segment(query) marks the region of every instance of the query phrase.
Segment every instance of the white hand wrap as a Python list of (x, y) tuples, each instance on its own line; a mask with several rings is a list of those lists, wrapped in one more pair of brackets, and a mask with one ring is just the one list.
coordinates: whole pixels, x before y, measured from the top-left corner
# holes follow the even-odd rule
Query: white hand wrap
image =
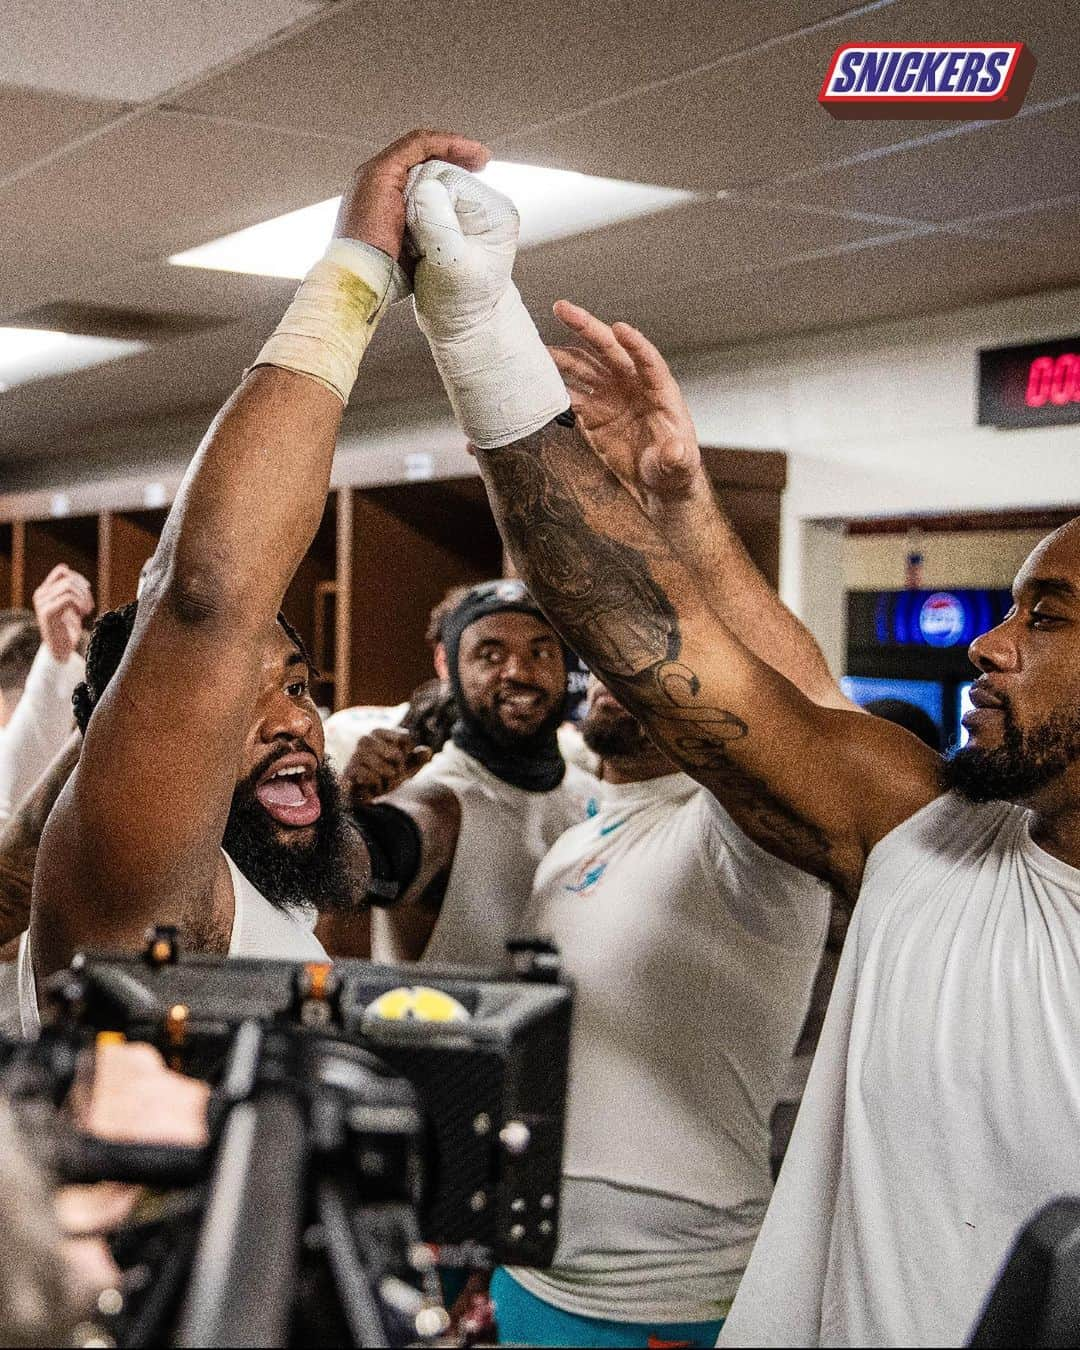
[(393, 302), (409, 294), (408, 282), (399, 266), (380, 249), (353, 239), (333, 239), (322, 259), (312, 267), (297, 291), (291, 305), (249, 369), (264, 365), (273, 365), (308, 375), (334, 391), (346, 405), (357, 376), (360, 360), (382, 316)]
[(414, 280), (414, 300), (418, 324), (427, 337), (460, 428), (479, 449), (493, 448), (516, 441), (540, 429), (571, 405), (564, 383), (511, 279), (518, 234), (518, 214), (512, 202), (466, 171), (439, 161), (428, 161), (411, 172), (406, 194), (406, 228), (419, 258)]

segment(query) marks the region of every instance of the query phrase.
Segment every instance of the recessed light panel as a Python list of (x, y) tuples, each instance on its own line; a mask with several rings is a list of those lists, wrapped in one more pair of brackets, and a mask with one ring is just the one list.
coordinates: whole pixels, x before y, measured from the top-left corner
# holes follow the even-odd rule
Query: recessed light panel
[[(695, 199), (696, 193), (520, 164), (493, 161), (480, 176), (513, 199), (521, 215), (521, 246), (527, 247), (662, 211)], [(282, 215), (171, 257), (171, 264), (292, 279), (301, 279), (322, 254), (331, 235), (340, 199), (335, 198)]]
[(77, 335), (60, 331), (13, 327), (0, 327), (0, 390), (43, 378), (71, 373), (145, 350), (148, 345), (144, 342)]

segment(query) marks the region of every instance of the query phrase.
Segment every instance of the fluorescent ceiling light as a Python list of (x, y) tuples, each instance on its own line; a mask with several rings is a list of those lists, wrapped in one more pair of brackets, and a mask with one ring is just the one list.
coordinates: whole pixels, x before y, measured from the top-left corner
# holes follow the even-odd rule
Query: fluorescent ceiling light
[[(479, 176), (515, 200), (521, 217), (521, 245), (526, 247), (662, 211), (695, 199), (697, 193), (526, 165), (494, 161)], [(340, 199), (334, 198), (272, 219), (170, 257), (170, 264), (293, 279), (302, 278), (324, 251), (331, 234)]]
[(38, 379), (64, 374), (94, 366), (147, 349), (147, 344), (141, 341), (112, 339), (72, 334), (59, 331), (13, 327), (0, 327), (0, 391)]

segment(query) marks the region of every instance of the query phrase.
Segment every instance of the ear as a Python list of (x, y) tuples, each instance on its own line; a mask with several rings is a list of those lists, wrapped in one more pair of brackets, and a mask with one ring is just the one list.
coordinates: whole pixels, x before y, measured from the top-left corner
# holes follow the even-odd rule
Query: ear
[(450, 675), (449, 664), (445, 646), (442, 642), (436, 644), (434, 651), (434, 668), (439, 678), (445, 682), (449, 681)]

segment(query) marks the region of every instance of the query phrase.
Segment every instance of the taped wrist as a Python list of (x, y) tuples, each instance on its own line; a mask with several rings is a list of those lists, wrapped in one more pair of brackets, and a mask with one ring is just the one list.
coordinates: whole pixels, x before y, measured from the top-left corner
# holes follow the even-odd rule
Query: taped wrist
[(350, 239), (333, 239), (324, 257), (311, 268), (277, 328), (262, 348), (249, 370), (266, 364), (305, 374), (331, 389), (346, 405), (356, 378), (361, 358), (387, 307), (410, 292), (408, 282), (399, 266), (387, 255), (372, 246)]
[(563, 381), (532, 320), (515, 285), (511, 282), (500, 296), (486, 320), (469, 331), (452, 337), (439, 336), (433, 324), (417, 311), (418, 322), (427, 338), (459, 426), (470, 441), (480, 449), (494, 449), (533, 434), (570, 406), (570, 400)]
[(373, 906), (390, 906), (398, 901), (418, 875), (422, 860), (422, 838), (418, 825), (407, 812), (386, 803), (354, 806), (353, 819), (365, 841), (370, 856), (371, 878), (366, 899)]

